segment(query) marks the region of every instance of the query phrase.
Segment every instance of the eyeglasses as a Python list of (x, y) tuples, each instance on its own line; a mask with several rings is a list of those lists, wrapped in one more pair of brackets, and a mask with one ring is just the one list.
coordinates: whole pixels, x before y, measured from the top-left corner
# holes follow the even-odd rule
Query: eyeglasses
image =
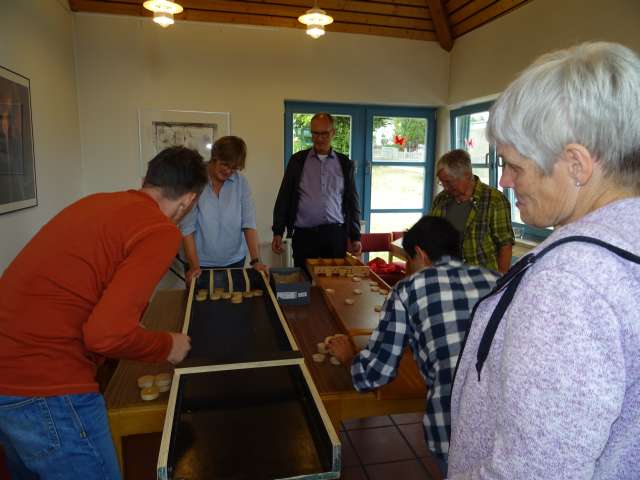
[(326, 131), (311, 131), (312, 136), (319, 137), (327, 137), (331, 135), (333, 131), (334, 130), (330, 130)]
[(226, 170), (230, 170), (232, 172), (239, 170), (238, 166), (224, 162), (218, 162), (218, 166)]

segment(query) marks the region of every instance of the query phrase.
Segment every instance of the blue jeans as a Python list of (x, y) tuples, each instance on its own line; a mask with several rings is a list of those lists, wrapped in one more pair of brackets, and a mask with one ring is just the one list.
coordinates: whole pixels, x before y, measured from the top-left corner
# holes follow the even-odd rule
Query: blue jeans
[(117, 459), (112, 441), (103, 397), (97, 393), (89, 393), (47, 397), (26, 397), (0, 396), (0, 441), (7, 457), (7, 461), (13, 480), (42, 479), (117, 480), (121, 478)]

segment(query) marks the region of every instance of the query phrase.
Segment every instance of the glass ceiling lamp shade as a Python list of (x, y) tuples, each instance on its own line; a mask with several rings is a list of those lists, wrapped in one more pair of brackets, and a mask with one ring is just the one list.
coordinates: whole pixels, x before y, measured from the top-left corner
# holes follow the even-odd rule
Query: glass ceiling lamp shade
[(325, 34), (324, 26), (332, 23), (333, 19), (331, 16), (327, 15), (325, 11), (319, 8), (316, 1), (313, 8), (307, 10), (305, 14), (298, 17), (299, 21), (307, 26), (306, 33), (313, 38), (316, 39)]
[(174, 23), (174, 15), (182, 12), (184, 7), (170, 0), (148, 0), (143, 3), (143, 7), (150, 11), (154, 12), (154, 16), (153, 21), (166, 28), (168, 26)]

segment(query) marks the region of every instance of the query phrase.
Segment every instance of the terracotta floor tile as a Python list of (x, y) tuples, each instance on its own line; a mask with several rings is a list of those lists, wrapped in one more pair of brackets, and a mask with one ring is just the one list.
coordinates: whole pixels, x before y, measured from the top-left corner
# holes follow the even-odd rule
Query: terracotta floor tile
[(357, 467), (344, 468), (341, 473), (340, 480), (368, 480), (365, 473), (361, 466), (355, 466)]
[(387, 462), (415, 458), (414, 454), (396, 427), (382, 427), (380, 428), (371, 428), (348, 431), (348, 435), (352, 443), (354, 448), (363, 464), (367, 465), (373, 463)]
[(365, 467), (369, 480), (421, 480), (430, 479), (430, 478), (421, 463), (416, 459), (413, 460), (372, 465), (369, 465)]
[(366, 428), (372, 428), (385, 426), (389, 426), (394, 425), (389, 416), (378, 416), (376, 417), (368, 417), (357, 419), (348, 420), (343, 422), (344, 426), (346, 430), (350, 430)]
[(398, 427), (418, 457), (423, 457), (431, 454), (428, 449), (424, 435), (423, 425), (421, 424), (415, 424), (401, 425)]
[(346, 433), (347, 432), (340, 432), (339, 437), (342, 444), (342, 467), (349, 467), (356, 466), (360, 465), (360, 462)]
[(414, 412), (412, 413), (395, 414), (391, 415), (392, 420), (398, 425), (407, 424), (418, 423), (422, 423), (424, 412)]

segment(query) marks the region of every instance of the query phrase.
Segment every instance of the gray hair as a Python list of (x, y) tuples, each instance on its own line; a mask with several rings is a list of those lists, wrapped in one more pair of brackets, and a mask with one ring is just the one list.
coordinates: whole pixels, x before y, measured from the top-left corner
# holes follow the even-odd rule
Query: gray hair
[(466, 150), (460, 149), (455, 149), (443, 155), (436, 163), (436, 173), (443, 169), (445, 169), (448, 174), (457, 179), (461, 179), (471, 174), (472, 172), (471, 159), (469, 154)]
[(333, 117), (330, 113), (326, 112), (319, 112), (315, 114), (314, 114), (310, 121), (311, 122), (317, 119), (327, 118), (326, 119), (330, 122), (332, 129), (334, 126), (334, 119)]
[(488, 141), (513, 147), (522, 155), (535, 161), (546, 174), (550, 173), (555, 162), (567, 144), (574, 143), (582, 145), (601, 162), (605, 175), (635, 189), (640, 189), (640, 57), (631, 49), (615, 43), (597, 42), (587, 43), (541, 56), (510, 85), (492, 107), (487, 130)]

